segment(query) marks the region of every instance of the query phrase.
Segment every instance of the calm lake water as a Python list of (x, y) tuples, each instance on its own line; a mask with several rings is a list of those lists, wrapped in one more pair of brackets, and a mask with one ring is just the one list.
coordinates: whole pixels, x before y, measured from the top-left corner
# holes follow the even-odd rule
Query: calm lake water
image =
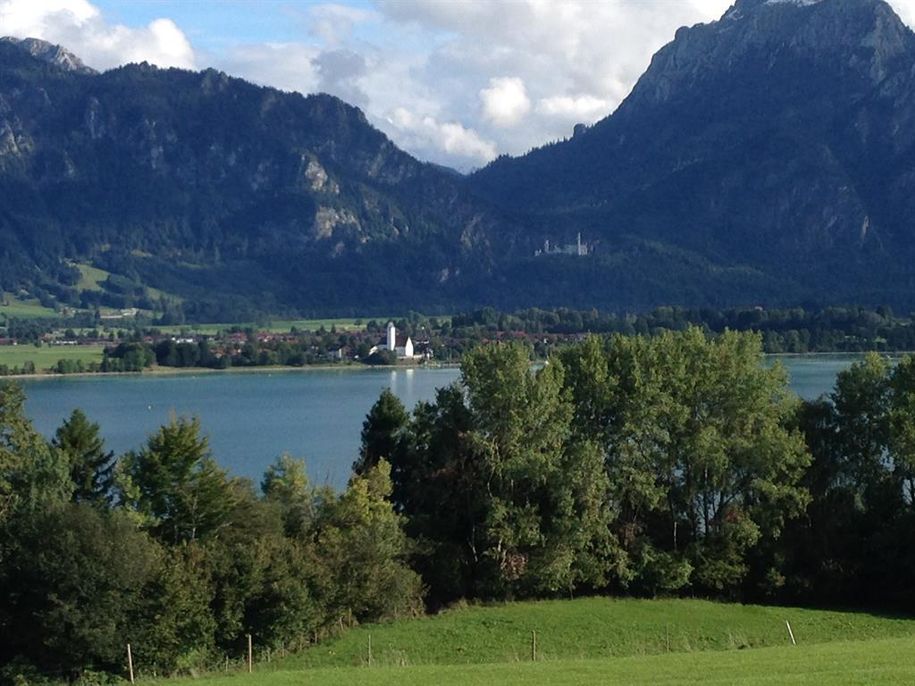
[[(137, 447), (173, 414), (199, 417), (215, 458), (234, 474), (259, 480), (268, 464), (284, 452), (306, 459), (313, 482), (344, 486), (357, 452), (362, 421), (384, 387), (390, 387), (409, 409), (419, 400), (432, 400), (435, 390), (456, 380), (460, 372), (455, 368), (394, 370), (352, 369), (246, 373), (72, 377), (26, 380), (27, 412), (39, 430), (49, 437), (73, 408), (82, 408), (92, 420), (99, 423), (108, 447), (118, 453)], [(857, 358), (848, 356), (800, 356), (780, 358), (791, 374), (791, 385), (800, 396), (811, 399), (832, 389), (836, 374)]]

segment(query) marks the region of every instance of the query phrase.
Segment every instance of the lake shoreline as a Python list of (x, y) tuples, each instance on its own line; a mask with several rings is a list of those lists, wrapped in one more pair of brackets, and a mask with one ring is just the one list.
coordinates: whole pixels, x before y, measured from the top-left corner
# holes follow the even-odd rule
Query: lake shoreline
[[(350, 475), (352, 462), (358, 455), (364, 419), (384, 388), (390, 388), (410, 413), (418, 402), (433, 402), (439, 389), (461, 380), (458, 366), (368, 366), (348, 364), (329, 364), (306, 367), (241, 367), (219, 370), (160, 368), (147, 373), (86, 374), (55, 383), (45, 381), (53, 376), (37, 375), (21, 382), (26, 394), (26, 412), (36, 429), (49, 440), (74, 408), (80, 408), (94, 422), (99, 423), (107, 449), (119, 454), (140, 448), (150, 435), (175, 416), (199, 418), (215, 459), (233, 475), (258, 480), (278, 455), (289, 454), (305, 458), (313, 481), (343, 488)], [(768, 364), (781, 364), (788, 369), (791, 391), (810, 401), (832, 390), (837, 375), (857, 358), (833, 355), (775, 356), (765, 358)]]
[(45, 380), (75, 378), (92, 378), (96, 377), (116, 378), (165, 377), (173, 376), (237, 374), (259, 374), (320, 371), (360, 371), (383, 370), (393, 371), (406, 370), (425, 370), (459, 368), (460, 363), (441, 363), (434, 366), (422, 365), (362, 365), (353, 363), (351, 364), (329, 364), (294, 366), (271, 366), (231, 367), (223, 369), (215, 369), (203, 367), (156, 367), (138, 372), (78, 372), (62, 374), (58, 373), (49, 373), (15, 374), (0, 376), (0, 383), (9, 380)]
[[(394, 371), (412, 369), (439, 369), (460, 368), (460, 362), (436, 363), (432, 366), (420, 364), (372, 365), (353, 363), (336, 363), (296, 366), (284, 365), (271, 366), (231, 367), (220, 369), (201, 367), (156, 367), (138, 372), (78, 372), (63, 374), (49, 372), (26, 374), (13, 374), (0, 376), (0, 382), (19, 379), (26, 380), (38, 380), (97, 377), (116, 378), (123, 377), (205, 375), (230, 373), (257, 374), (284, 372), (331, 371), (335, 370), (360, 371), (381, 369)], [(914, 355), (915, 351), (872, 351), (854, 352), (832, 351), (828, 352), (793, 353), (764, 353), (765, 358), (825, 358), (858, 357), (874, 352), (889, 358), (897, 358), (907, 355)], [(543, 360), (536, 360), (534, 364), (542, 364)]]

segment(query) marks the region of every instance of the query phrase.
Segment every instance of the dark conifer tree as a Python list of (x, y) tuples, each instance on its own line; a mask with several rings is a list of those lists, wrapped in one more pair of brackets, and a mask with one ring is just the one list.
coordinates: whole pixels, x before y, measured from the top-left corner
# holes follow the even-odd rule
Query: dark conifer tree
[(90, 422), (81, 409), (76, 409), (72, 413), (57, 430), (52, 444), (66, 457), (70, 467), (70, 475), (75, 487), (72, 498), (74, 502), (107, 502), (114, 457), (113, 452), (105, 450), (98, 423)]

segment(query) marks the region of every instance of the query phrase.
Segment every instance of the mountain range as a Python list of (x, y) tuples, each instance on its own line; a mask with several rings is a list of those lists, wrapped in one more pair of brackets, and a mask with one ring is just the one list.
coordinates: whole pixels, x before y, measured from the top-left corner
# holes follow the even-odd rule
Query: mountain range
[[(614, 113), (590, 126), (577, 126), (573, 136), (516, 158), (503, 157), (467, 177), (415, 159), (399, 149), (357, 109), (329, 95), (301, 95), (256, 86), (213, 70), (195, 72), (133, 64), (98, 74), (65, 49), (35, 40), (0, 39), (0, 290), (75, 305), (137, 298), (171, 300), (195, 318), (234, 319), (256, 312), (326, 314), (416, 310), (438, 312), (477, 306), (560, 306), (641, 309), (662, 304), (705, 306), (856, 303), (915, 308), (915, 37), (883, 0), (739, 0), (718, 21), (682, 29), (653, 58), (646, 72)], [(96, 291), (81, 290), (79, 270), (91, 265), (112, 275)]]

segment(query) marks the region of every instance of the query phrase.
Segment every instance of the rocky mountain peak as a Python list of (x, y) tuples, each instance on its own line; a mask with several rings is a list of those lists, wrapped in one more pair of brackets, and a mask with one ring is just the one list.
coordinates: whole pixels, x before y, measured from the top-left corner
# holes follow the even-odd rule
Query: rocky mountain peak
[(49, 63), (57, 66), (66, 71), (81, 74), (97, 74), (95, 70), (85, 65), (79, 57), (61, 46), (36, 38), (27, 38), (21, 39), (8, 36), (0, 38), (0, 42), (8, 43), (19, 47), (35, 57)]
[(800, 77), (800, 69), (825, 69), (834, 74), (859, 79), (861, 86), (871, 87), (881, 82), (894, 72), (907, 71), (915, 64), (915, 36), (884, 0), (739, 0), (717, 21), (678, 30), (674, 40), (655, 55), (649, 68), (634, 88), (629, 104), (647, 105), (667, 102), (694, 91), (698, 85), (722, 78), (734, 79), (743, 73), (762, 75), (785, 69), (790, 63)]

